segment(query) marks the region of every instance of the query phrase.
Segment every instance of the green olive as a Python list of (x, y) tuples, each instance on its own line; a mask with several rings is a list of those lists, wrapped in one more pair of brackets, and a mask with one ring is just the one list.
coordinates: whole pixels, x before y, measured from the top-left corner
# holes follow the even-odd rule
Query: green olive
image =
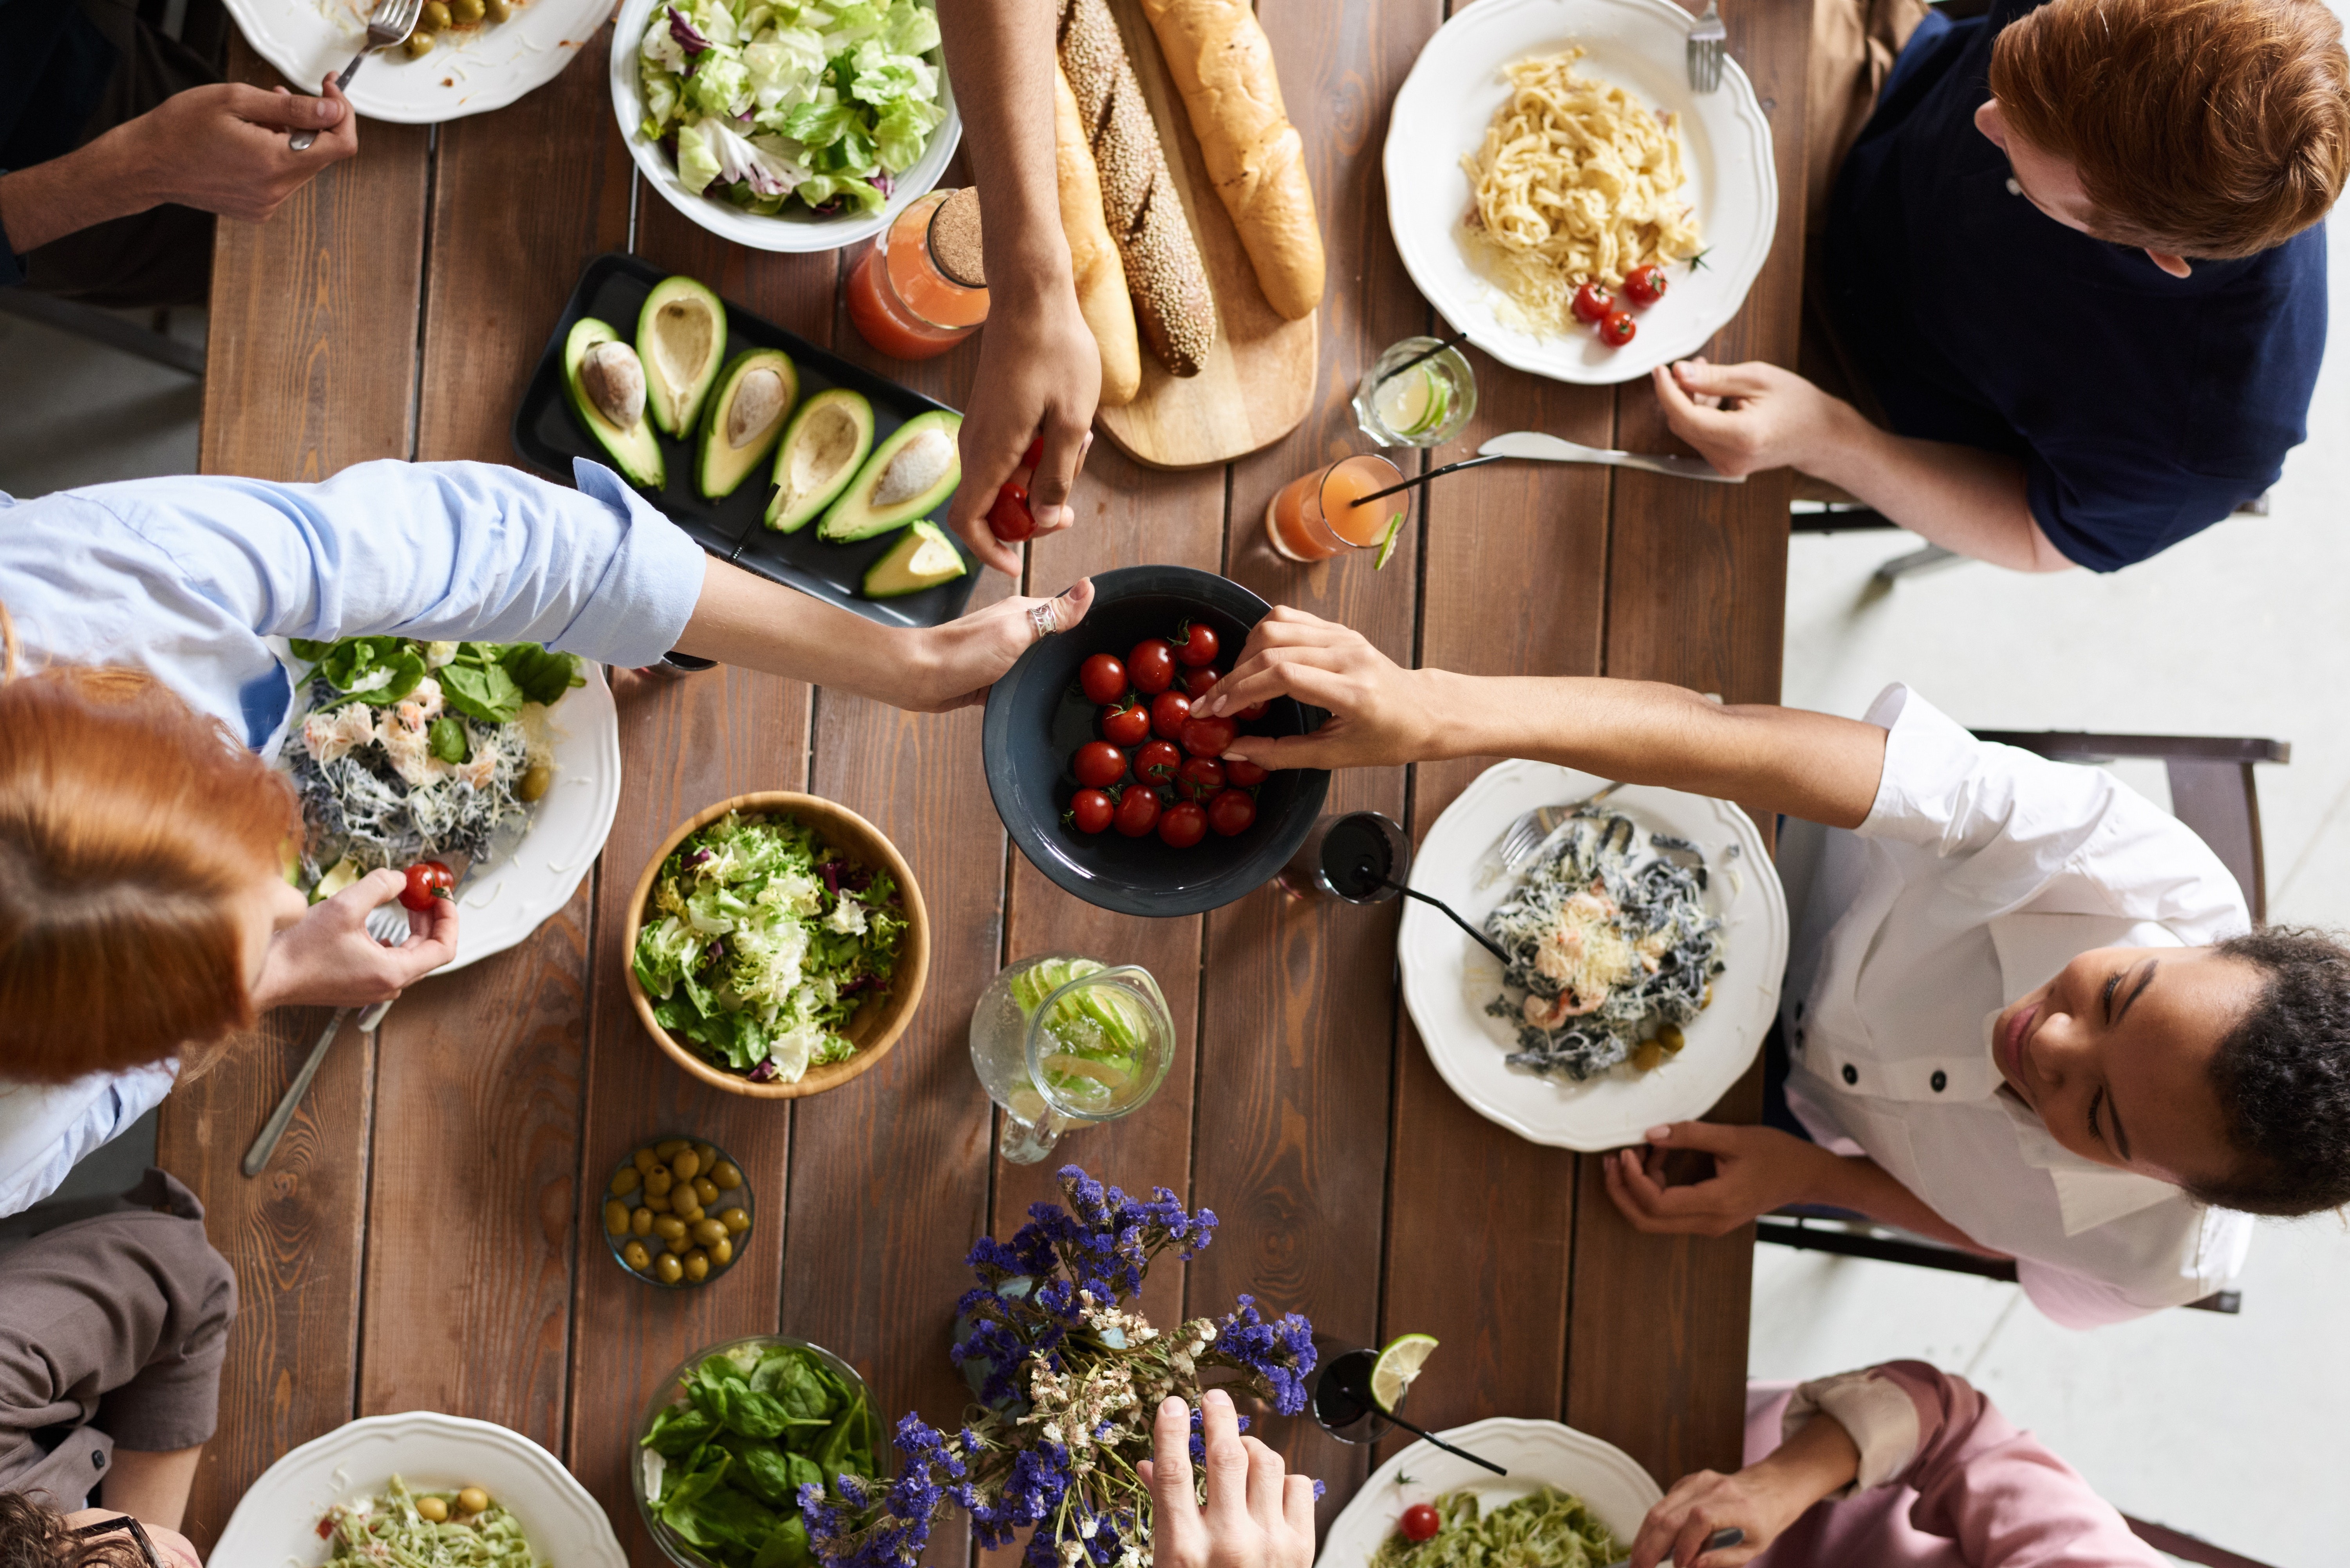
[(411, 58), (421, 57), (430, 52), (434, 45), (434, 36), (429, 32), (419, 30), (411, 33), (405, 41), (404, 47), (405, 53)]
[(728, 1233), (723, 1224), (716, 1220), (705, 1218), (693, 1223), (689, 1229), (695, 1239), (705, 1246), (725, 1239)]
[(428, 0), (423, 7), (420, 26), (436, 34), (450, 29), (453, 24), (452, 15), (448, 5), (442, 0)]
[(654, 1220), (657, 1217), (650, 1208), (639, 1208), (632, 1211), (629, 1221), (629, 1230), (637, 1237), (650, 1236)]
[(680, 1138), (665, 1139), (652, 1147), (657, 1160), (666, 1163), (673, 1159), (678, 1153), (691, 1147), (690, 1140)]
[(706, 1209), (717, 1201), (719, 1190), (713, 1182), (707, 1177), (698, 1177), (692, 1183), (692, 1189), (697, 1201)]
[(615, 1236), (627, 1233), (631, 1222), (631, 1210), (629, 1205), (617, 1199), (607, 1200), (604, 1210), (604, 1221), (608, 1233)]
[(664, 1197), (670, 1194), (674, 1185), (674, 1178), (666, 1167), (657, 1166), (644, 1177), (644, 1189), (649, 1197)]
[(493, 24), (504, 22), (510, 15), (510, 7), (506, 0), (484, 0), (484, 9), (487, 19)]
[(436, 1523), (446, 1521), (449, 1516), (449, 1508), (445, 1500), (437, 1496), (424, 1496), (415, 1500), (415, 1506), (418, 1513), (426, 1520)]
[(484, 1490), (476, 1487), (466, 1487), (459, 1492), (456, 1500), (460, 1510), (470, 1514), (478, 1514), (486, 1511), (490, 1505), (490, 1499)]
[(689, 1147), (677, 1152), (668, 1162), (677, 1179), (681, 1181), (690, 1181), (700, 1173), (702, 1168), (700, 1156)]
[(1646, 1073), (1653, 1070), (1664, 1061), (1667, 1052), (1659, 1040), (1653, 1038), (1638, 1044), (1632, 1053), (1631, 1064), (1636, 1072)]
[(743, 1185), (743, 1174), (731, 1161), (720, 1160), (711, 1168), (711, 1179), (719, 1189), (726, 1191), (734, 1190)]
[(650, 1254), (642, 1241), (631, 1241), (623, 1247), (621, 1254), (623, 1260), (631, 1269), (641, 1272), (650, 1266)]
[(683, 1272), (682, 1262), (673, 1253), (664, 1253), (656, 1261), (654, 1268), (655, 1276), (661, 1283), (671, 1284), (679, 1283)]
[(632, 1157), (631, 1162), (640, 1174), (649, 1174), (660, 1162), (659, 1158), (653, 1149), (647, 1147), (637, 1150)]
[(608, 1190), (614, 1198), (624, 1198), (637, 1190), (642, 1185), (643, 1174), (631, 1165), (622, 1168), (612, 1179)]
[(483, 0), (448, 0), (452, 13), (459, 26), (472, 26), (479, 24), (483, 19), (484, 9)]
[(718, 1162), (721, 1157), (714, 1145), (704, 1142), (697, 1142), (694, 1146), (694, 1150), (700, 1158), (702, 1170), (705, 1173), (709, 1172)]
[(717, 1217), (731, 1233), (739, 1235), (751, 1229), (751, 1217), (746, 1210), (738, 1205), (719, 1211)]
[(686, 1279), (698, 1283), (706, 1279), (711, 1270), (712, 1260), (707, 1253), (699, 1249), (686, 1254), (683, 1262), (683, 1269)]
[(652, 1231), (665, 1241), (678, 1241), (687, 1233), (687, 1225), (673, 1215), (665, 1215), (658, 1218), (652, 1223)]
[[(554, 770), (550, 764), (539, 762), (526, 768), (517, 782), (515, 792), (517, 798), (526, 803), (536, 802), (545, 796), (553, 783)], [(483, 0), (456, 0), (457, 8), (462, 16), (470, 7), (473, 21), (480, 21), (486, 7)], [(489, 18), (494, 22), (505, 20), (506, 7), (503, 0), (498, 0), (495, 14)]]
[(647, 1209), (658, 1213), (666, 1213), (671, 1211), (672, 1208), (671, 1199), (666, 1195), (656, 1195), (649, 1193), (644, 1198), (644, 1204)]
[(672, 1212), (677, 1219), (690, 1226), (704, 1218), (705, 1211), (699, 1203), (693, 1200), (688, 1189), (681, 1199), (672, 1199)]
[(713, 1265), (722, 1268), (730, 1263), (733, 1255), (733, 1246), (731, 1241), (723, 1237), (708, 1244), (706, 1251)]
[(1668, 1023), (1661, 1027), (1655, 1037), (1657, 1042), (1667, 1053), (1677, 1054), (1685, 1046), (1685, 1037), (1679, 1026)]

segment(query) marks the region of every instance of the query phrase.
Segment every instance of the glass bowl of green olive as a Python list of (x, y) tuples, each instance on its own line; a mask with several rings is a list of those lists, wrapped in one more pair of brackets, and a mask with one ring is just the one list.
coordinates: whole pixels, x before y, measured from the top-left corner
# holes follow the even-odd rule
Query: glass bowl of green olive
[(710, 1283), (729, 1271), (740, 1258), (754, 1233), (754, 1202), (752, 1188), (739, 1166), (721, 1148), (704, 1139), (677, 1135), (658, 1137), (633, 1149), (613, 1170), (602, 1199), (602, 1231), (614, 1261), (632, 1274), (665, 1289), (689, 1289)]

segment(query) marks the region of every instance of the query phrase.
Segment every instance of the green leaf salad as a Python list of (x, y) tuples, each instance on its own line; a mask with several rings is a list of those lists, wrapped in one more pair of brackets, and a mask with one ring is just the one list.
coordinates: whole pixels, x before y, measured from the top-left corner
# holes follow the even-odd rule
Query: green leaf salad
[(646, 138), (671, 146), (681, 179), (689, 188), (769, 216), (795, 200), (817, 213), (879, 211), (898, 177), (918, 161), (944, 116), (937, 16), (920, 0), (665, 0), (653, 11), (638, 49)]
[(856, 1048), (840, 1032), (870, 993), (889, 990), (907, 922), (895, 878), (852, 864), (791, 817), (735, 812), (690, 834), (662, 863), (643, 916), (632, 963), (657, 1020), (673, 1037), (691, 1043), (706, 1058), (760, 1081), (796, 1082), (813, 1065), (847, 1060)]
[(1438, 1533), (1415, 1544), (1399, 1531), (1391, 1532), (1371, 1557), (1367, 1568), (1603, 1568), (1624, 1555), (1608, 1530), (1580, 1498), (1545, 1485), (1534, 1493), (1481, 1513), (1480, 1493), (1467, 1489), (1441, 1495), (1432, 1501), (1441, 1521)]
[(645, 1497), (666, 1525), (725, 1568), (807, 1568), (813, 1562), (796, 1498), (802, 1485), (820, 1485), (836, 1498), (841, 1473), (876, 1480), (880, 1426), (863, 1388), (847, 1381), (814, 1353), (795, 1346), (751, 1345), (711, 1355), (683, 1382), (684, 1398), (662, 1410), (641, 1438)]

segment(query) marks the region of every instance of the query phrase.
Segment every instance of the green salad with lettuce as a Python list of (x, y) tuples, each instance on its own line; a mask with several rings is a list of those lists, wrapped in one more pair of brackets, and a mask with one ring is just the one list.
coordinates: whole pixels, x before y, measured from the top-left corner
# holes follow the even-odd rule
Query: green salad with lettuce
[(785, 1345), (746, 1345), (712, 1355), (683, 1381), (684, 1398), (662, 1410), (641, 1438), (645, 1497), (664, 1523), (724, 1568), (807, 1568), (813, 1562), (796, 1498), (802, 1485), (817, 1484), (837, 1496), (838, 1475), (879, 1480), (876, 1459), (881, 1428), (866, 1394), (810, 1350)]
[(879, 212), (901, 174), (918, 161), (944, 118), (938, 20), (931, 5), (913, 0), (664, 0), (653, 11), (639, 47), (644, 136), (671, 149), (681, 180), (690, 189), (770, 216), (795, 202), (819, 214)]
[(869, 996), (890, 989), (907, 923), (898, 884), (888, 873), (857, 867), (790, 816), (732, 812), (689, 835), (662, 863), (643, 914), (632, 964), (658, 1022), (672, 1037), (691, 1043), (707, 1059), (759, 1081), (796, 1082), (812, 1066), (848, 1059), (856, 1048), (840, 1032)]

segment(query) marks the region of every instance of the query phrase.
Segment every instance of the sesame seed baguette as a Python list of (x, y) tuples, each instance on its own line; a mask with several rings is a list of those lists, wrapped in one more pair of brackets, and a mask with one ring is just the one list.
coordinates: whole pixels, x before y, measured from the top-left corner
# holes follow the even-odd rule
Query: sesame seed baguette
[(1143, 338), (1170, 374), (1180, 378), (1198, 374), (1215, 337), (1217, 317), (1206, 270), (1188, 225), (1156, 129), (1107, 0), (1062, 0), (1058, 51), (1095, 157), (1108, 230), (1118, 249)]

